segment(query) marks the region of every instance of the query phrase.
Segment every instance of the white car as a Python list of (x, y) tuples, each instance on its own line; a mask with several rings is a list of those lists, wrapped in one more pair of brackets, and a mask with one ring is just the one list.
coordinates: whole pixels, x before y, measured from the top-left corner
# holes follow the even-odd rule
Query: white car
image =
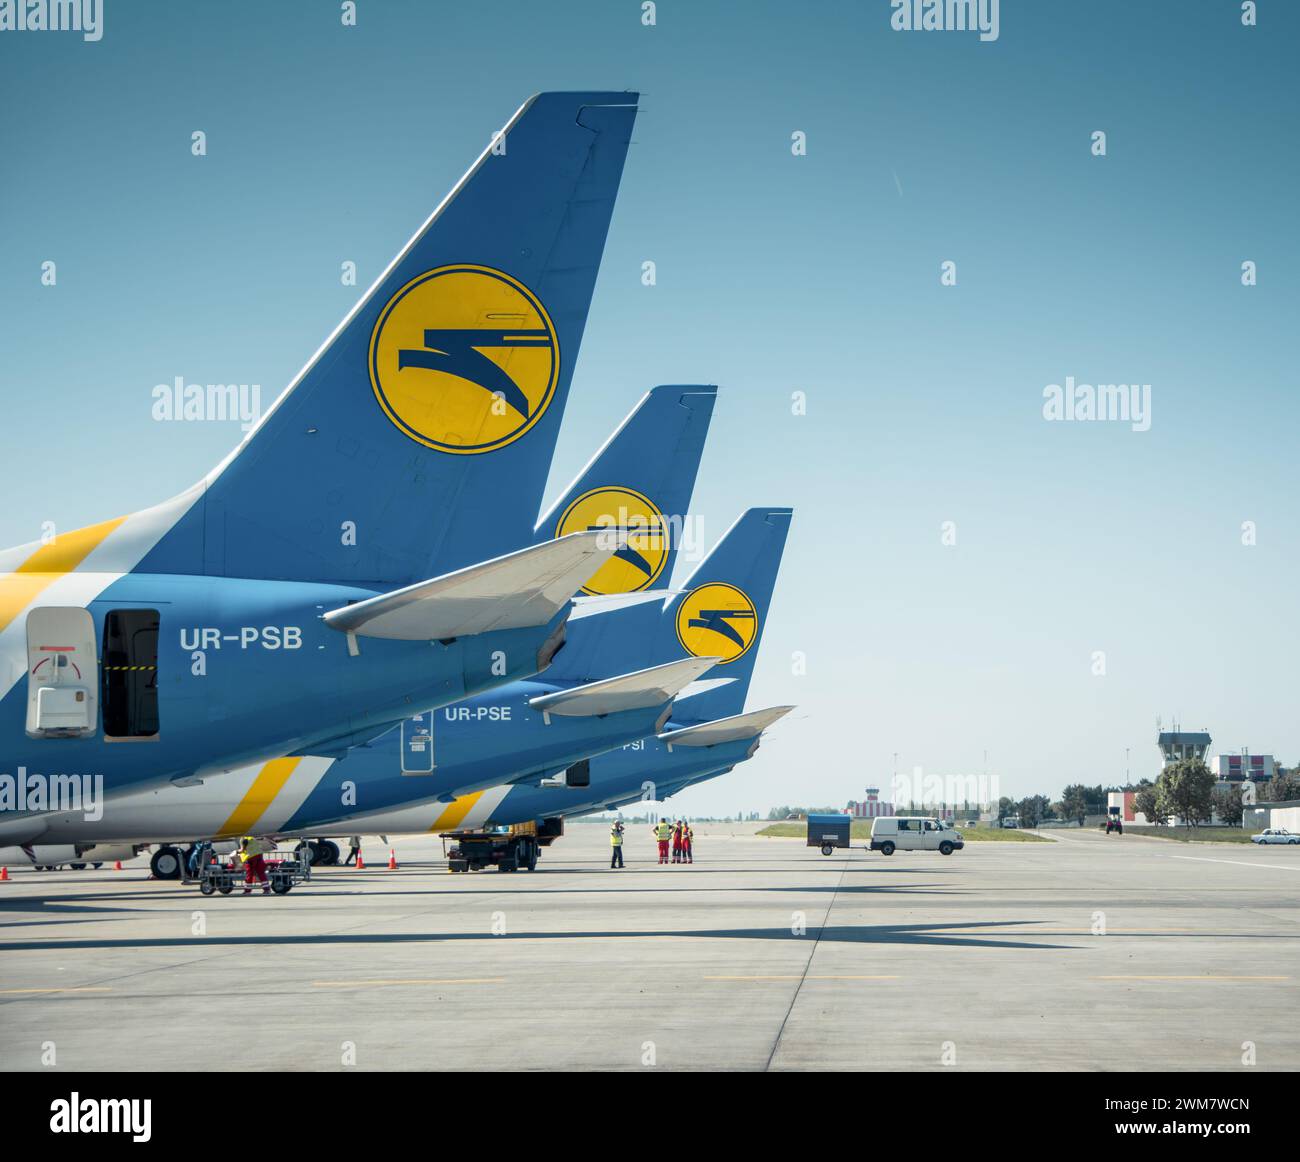
[(1300, 834), (1292, 833), (1284, 829), (1274, 829), (1270, 828), (1250, 837), (1251, 842), (1257, 844), (1300, 844)]
[(932, 817), (912, 817), (895, 816), (873, 818), (871, 833), (870, 849), (888, 856), (896, 851), (933, 850), (946, 856), (964, 847), (964, 840), (961, 833), (945, 823)]

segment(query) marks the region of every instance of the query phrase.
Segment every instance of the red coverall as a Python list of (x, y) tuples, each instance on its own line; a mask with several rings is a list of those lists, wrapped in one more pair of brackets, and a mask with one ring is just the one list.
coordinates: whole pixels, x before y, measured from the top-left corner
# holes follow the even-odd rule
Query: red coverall
[(264, 856), (259, 853), (248, 858), (245, 864), (245, 885), (252, 885), (255, 881), (265, 885), (267, 880)]

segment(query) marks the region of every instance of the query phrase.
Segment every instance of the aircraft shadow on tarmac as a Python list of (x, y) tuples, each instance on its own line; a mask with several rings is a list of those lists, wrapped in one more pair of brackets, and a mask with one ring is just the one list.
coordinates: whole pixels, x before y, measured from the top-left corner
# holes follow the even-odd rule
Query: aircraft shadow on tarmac
[[(535, 887), (533, 877), (526, 881), (512, 881), (521, 888), (520, 898), (567, 896), (676, 894), (758, 893), (788, 893), (798, 895), (905, 895), (910, 896), (927, 895), (954, 896), (968, 894), (968, 888), (948, 888), (941, 884), (845, 885), (841, 884), (748, 886), (738, 887), (632, 885), (599, 887)], [(0, 913), (39, 913), (43, 918), (55, 910), (73, 922), (82, 914), (87, 919), (131, 919), (160, 913), (141, 907), (127, 909), (125, 905), (160, 901), (188, 907), (198, 901), (183, 889), (163, 887), (139, 892), (71, 894), (55, 899), (28, 898), (6, 902)], [(499, 888), (417, 888), (409, 884), (394, 884), (390, 890), (371, 890), (364, 892), (365, 899), (376, 901), (390, 897), (397, 899), (468, 897), (496, 894)], [(362, 894), (355, 889), (312, 886), (294, 898), (293, 903), (352, 899)], [(0, 920), (0, 930), (56, 921), (23, 917)], [(280, 907), (288, 901), (274, 900), (269, 906)], [(220, 906), (218, 901), (207, 900), (208, 906)], [(122, 901), (116, 906), (103, 906), (112, 901)], [(235, 894), (242, 900), (242, 891), (237, 889)]]
[[(987, 921), (970, 923), (894, 925), (809, 925), (805, 936), (794, 936), (788, 927), (685, 930), (659, 929), (628, 931), (551, 931), (517, 932), (505, 938), (509, 941), (674, 938), (725, 939), (837, 943), (1004, 948), (1008, 949), (1073, 950), (1073, 946), (1015, 940), (985, 939), (970, 929), (981, 929), (994, 936), (1006, 925), (1024, 926), (1025, 921)], [(426, 944), (473, 942), (499, 942), (504, 938), (487, 932), (461, 933), (411, 933), (374, 934), (346, 933), (313, 935), (217, 936), (153, 939), (136, 938), (122, 939), (0, 942), (0, 951), (75, 950), (109, 951), (142, 948), (193, 948), (198, 944), (209, 946), (343, 946)]]
[(135, 919), (150, 912), (144, 908), (129, 909), (111, 902), (120, 899), (136, 902), (158, 899), (164, 893), (137, 894), (122, 896), (97, 894), (82, 897), (74, 895), (56, 899), (40, 898), (27, 898), (5, 901), (0, 910), (0, 915), (15, 913), (18, 915), (0, 921), (0, 929), (25, 927), (33, 924), (57, 922), (55, 917), (66, 917), (68, 923), (82, 920)]

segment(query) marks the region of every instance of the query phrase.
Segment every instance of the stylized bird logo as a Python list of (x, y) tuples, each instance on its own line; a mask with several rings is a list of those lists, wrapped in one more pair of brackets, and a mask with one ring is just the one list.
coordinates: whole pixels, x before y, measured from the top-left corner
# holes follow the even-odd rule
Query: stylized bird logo
[(676, 617), (676, 628), (680, 643), (687, 652), (699, 656), (718, 655), (722, 666), (746, 654), (758, 637), (759, 617), (755, 603), (737, 586), (721, 582), (707, 582), (690, 592), (681, 602)]
[(660, 548), (664, 547), (664, 533), (661, 527), (648, 527), (643, 523), (629, 523), (619, 524), (598, 523), (587, 525), (587, 531), (617, 531), (625, 534), (627, 538), (624, 547), (615, 552), (614, 559), (625, 561), (651, 579), (655, 574), (655, 567), (643, 554), (634, 547), (630, 538), (637, 536), (648, 539), (648, 547)]
[(525, 435), (546, 414), (560, 383), (560, 339), (541, 301), (524, 285), (504, 272), (473, 264), (456, 264), (425, 271), (402, 286), (381, 309), (372, 331), (367, 358), (371, 386), (382, 411), (403, 433), (424, 446), (452, 454), (480, 454), (500, 449)]
[(481, 348), (553, 348), (552, 336), (547, 329), (471, 329), (425, 329), (423, 348), (404, 348), (398, 350), (398, 370), (414, 367), (446, 373), (470, 382), (499, 397), (525, 419), (529, 418), (530, 406), (526, 395), (499, 365), (482, 353)]
[(731, 620), (752, 622), (755, 618), (754, 610), (718, 609), (700, 609), (696, 616), (689, 618), (688, 623), (690, 627), (710, 630), (723, 636), (743, 650), (747, 644), (744, 639), (731, 624)]

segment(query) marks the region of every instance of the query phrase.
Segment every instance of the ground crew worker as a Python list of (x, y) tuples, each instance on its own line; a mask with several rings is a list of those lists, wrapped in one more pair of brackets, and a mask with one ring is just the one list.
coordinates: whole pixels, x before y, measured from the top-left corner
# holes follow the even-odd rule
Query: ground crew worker
[(669, 845), (672, 834), (672, 826), (667, 820), (661, 818), (657, 825), (653, 828), (653, 833), (658, 841), (659, 855), (659, 863), (663, 865), (669, 863)]
[(682, 829), (683, 825), (681, 820), (677, 820), (673, 827), (672, 836), (672, 863), (677, 864), (682, 862)]
[(353, 864), (360, 853), (361, 847), (361, 841), (359, 836), (352, 836), (349, 840), (349, 853), (345, 861), (344, 867)]
[(693, 829), (688, 823), (684, 821), (682, 835), (682, 848), (683, 862), (688, 863), (693, 863)]
[(265, 867), (264, 852), (270, 849), (274, 846), (252, 836), (245, 836), (240, 840), (239, 856), (245, 867), (245, 888), (243, 894), (251, 894), (255, 879), (262, 884), (263, 895), (269, 893), (270, 887)]
[(612, 851), (611, 858), (611, 869), (624, 867), (622, 844), (623, 846), (624, 827), (621, 821), (616, 820), (611, 828), (610, 839)]

